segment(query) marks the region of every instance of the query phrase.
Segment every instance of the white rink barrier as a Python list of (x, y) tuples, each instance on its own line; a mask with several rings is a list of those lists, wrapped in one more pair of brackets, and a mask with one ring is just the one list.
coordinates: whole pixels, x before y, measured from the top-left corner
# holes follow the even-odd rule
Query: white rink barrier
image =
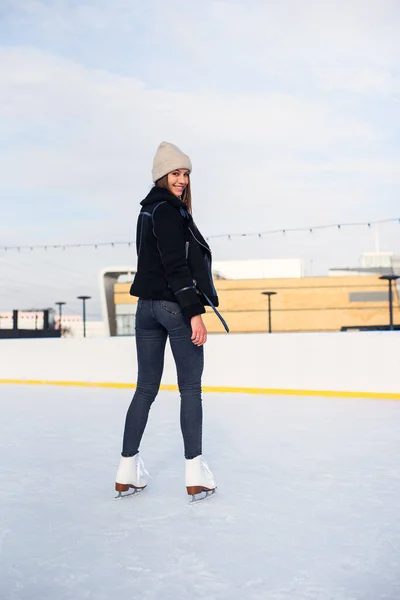
[[(305, 395), (325, 395), (400, 399), (400, 332), (351, 332), (295, 334), (247, 334), (211, 335), (205, 347), (205, 368), (203, 380), (204, 391), (218, 391)], [(136, 360), (135, 339), (131, 337), (112, 338), (0, 340), (0, 383), (33, 383), (68, 385), (98, 385), (114, 387), (133, 387), (136, 381)], [(168, 346), (161, 389), (176, 389), (176, 372), (170, 350)]]

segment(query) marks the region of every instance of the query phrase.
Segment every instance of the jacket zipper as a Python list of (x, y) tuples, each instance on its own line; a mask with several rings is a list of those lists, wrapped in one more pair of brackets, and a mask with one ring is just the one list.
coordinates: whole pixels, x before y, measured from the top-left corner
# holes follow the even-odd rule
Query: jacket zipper
[(206, 249), (210, 254), (210, 255), (212, 254), (210, 248), (206, 246), (201, 242), (197, 239), (193, 232), (191, 228), (189, 226), (189, 231), (190, 231), (193, 237), (196, 241), (200, 245)]
[(175, 295), (190, 289), (195, 289), (195, 286), (193, 285), (191, 286), (187, 286), (178, 290), (175, 293), (174, 291)]
[[(217, 293), (213, 282), (212, 275), (210, 271), (210, 265), (208, 265), (207, 272), (211, 287), (216, 297)], [(212, 256), (211, 250), (196, 238), (191, 228), (190, 227), (188, 228), (192, 235), (195, 241), (209, 252), (210, 256)], [(187, 251), (189, 246), (187, 242)]]

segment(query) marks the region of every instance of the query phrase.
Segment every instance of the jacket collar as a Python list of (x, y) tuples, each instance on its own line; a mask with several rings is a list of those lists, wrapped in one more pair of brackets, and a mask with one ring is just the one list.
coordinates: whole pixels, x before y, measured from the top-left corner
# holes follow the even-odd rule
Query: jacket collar
[(142, 200), (140, 204), (143, 206), (157, 202), (167, 201), (174, 206), (178, 208), (182, 208), (186, 210), (186, 204), (184, 203), (167, 189), (154, 186), (144, 200)]

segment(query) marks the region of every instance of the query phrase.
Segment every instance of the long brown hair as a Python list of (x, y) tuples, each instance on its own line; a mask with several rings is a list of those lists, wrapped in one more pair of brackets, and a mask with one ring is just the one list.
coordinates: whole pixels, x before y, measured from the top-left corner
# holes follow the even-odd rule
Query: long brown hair
[[(188, 178), (188, 183), (182, 195), (181, 200), (186, 204), (187, 210), (192, 215), (192, 198), (191, 193), (190, 174)], [(166, 189), (170, 191), (168, 183), (168, 174), (167, 174), (155, 182), (155, 186)]]

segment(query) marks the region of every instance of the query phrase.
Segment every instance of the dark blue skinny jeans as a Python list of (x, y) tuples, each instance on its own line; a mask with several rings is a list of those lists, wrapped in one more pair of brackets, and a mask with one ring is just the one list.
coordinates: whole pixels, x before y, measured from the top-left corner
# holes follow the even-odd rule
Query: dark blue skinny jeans
[(147, 423), (150, 408), (158, 393), (164, 365), (164, 357), (166, 341), (168, 336), (176, 366), (178, 383), (181, 400), (180, 421), (184, 444), (185, 458), (190, 459), (202, 454), (202, 409), (201, 380), (204, 363), (204, 354), (203, 347), (194, 345), (191, 339), (192, 332), (190, 324), (184, 320), (178, 303), (161, 300), (149, 300), (139, 299), (137, 308), (135, 325), (138, 366), (137, 387), (127, 413), (123, 441), (122, 456), (134, 456), (139, 450), (140, 443)]

